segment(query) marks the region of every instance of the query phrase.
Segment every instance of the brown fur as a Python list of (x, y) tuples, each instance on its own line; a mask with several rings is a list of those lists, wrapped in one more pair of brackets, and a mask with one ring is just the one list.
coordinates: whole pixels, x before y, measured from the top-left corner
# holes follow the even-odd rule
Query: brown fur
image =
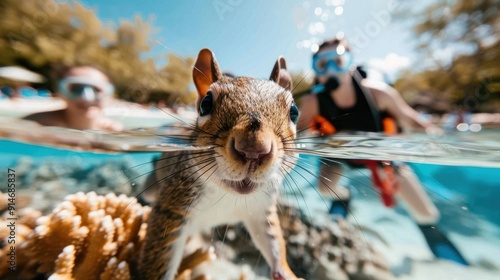
[(291, 85), (284, 64), (284, 59), (280, 58), (273, 69), (270, 81), (242, 77), (238, 78), (222, 77), (215, 58), (209, 50), (201, 50), (193, 75), (201, 100), (210, 89), (214, 101), (210, 115), (200, 117), (192, 134), (192, 143), (196, 146), (213, 146), (208, 150), (165, 153), (157, 164), (156, 175), (160, 190), (148, 222), (148, 231), (141, 256), (140, 267), (144, 279), (162, 279), (166, 272), (170, 280), (175, 274), (166, 270), (177, 269), (179, 249), (181, 251), (187, 235), (194, 233), (182, 231), (188, 227), (197, 228), (191, 222), (196, 221), (197, 215), (207, 214), (197, 208), (205, 203), (207, 189), (216, 184), (215, 192), (222, 190), (238, 197), (249, 195), (261, 195), (264, 191), (269, 201), (268, 205), (263, 202), (264, 210), (259, 204), (248, 206), (249, 210), (262, 214), (250, 215), (235, 206), (234, 212), (227, 208), (229, 219), (237, 218), (244, 222), (257, 245), (273, 270), (273, 279), (296, 279), (286, 262), (285, 242), (283, 238), (276, 211), (277, 189), (283, 178), (285, 172), (289, 172), (295, 160), (294, 154), (286, 149), (294, 148), (295, 126), (290, 120), (290, 107), (293, 101), (289, 89)]
[(180, 153), (176, 155), (170, 155), (165, 153), (159, 162), (165, 164), (160, 164), (156, 167), (160, 170), (158, 178), (165, 178), (159, 181), (161, 187), (155, 204), (148, 221), (148, 231), (141, 256), (142, 274), (143, 279), (160, 279), (165, 273), (170, 262), (170, 257), (172, 253), (172, 244), (176, 239), (183, 224), (189, 213), (188, 209), (196, 195), (195, 190), (202, 185), (197, 185), (193, 187), (191, 192), (186, 192), (183, 186), (185, 184), (189, 185), (193, 181), (189, 177), (189, 172), (179, 172), (177, 162), (181, 162), (187, 158), (188, 154)]

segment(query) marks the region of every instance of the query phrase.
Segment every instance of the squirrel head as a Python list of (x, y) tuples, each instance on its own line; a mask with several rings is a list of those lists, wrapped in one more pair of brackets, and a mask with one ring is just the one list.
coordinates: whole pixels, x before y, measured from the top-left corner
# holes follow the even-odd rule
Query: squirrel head
[[(298, 110), (291, 93), (291, 77), (286, 68), (286, 60), (280, 56), (273, 67), (269, 80), (244, 77), (233, 78), (222, 75), (214, 54), (208, 49), (202, 49), (199, 54), (193, 70), (193, 79), (199, 95), (198, 106), (199, 117), (196, 124), (197, 128), (194, 133), (194, 144), (215, 146), (215, 152), (221, 156), (216, 157), (218, 167), (218, 176), (227, 187), (241, 194), (249, 193), (265, 182), (282, 176), (280, 172), (290, 170), (283, 165), (283, 160), (294, 162), (294, 154), (288, 150), (294, 147), (294, 141), (296, 133), (296, 128), (295, 124), (298, 118)], [(294, 164), (285, 164), (289, 166)]]

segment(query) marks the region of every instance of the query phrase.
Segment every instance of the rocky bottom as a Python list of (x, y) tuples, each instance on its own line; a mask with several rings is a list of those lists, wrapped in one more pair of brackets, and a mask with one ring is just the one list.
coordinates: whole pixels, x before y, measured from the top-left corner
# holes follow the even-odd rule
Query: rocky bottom
[[(280, 205), (280, 221), (287, 244), (287, 260), (291, 268), (297, 276), (306, 279), (323, 279), (354, 280), (377, 279), (384, 280), (393, 278), (384, 257), (378, 253), (368, 244), (359, 230), (341, 218), (334, 221), (328, 218), (312, 220), (305, 215), (297, 208), (285, 205)], [(205, 236), (207, 242), (212, 242), (215, 246), (215, 252), (218, 256), (228, 259), (237, 264), (245, 264), (250, 266), (262, 276), (270, 276), (270, 270), (260, 253), (251, 241), (248, 233), (242, 225), (222, 226), (213, 230), (211, 234)]]

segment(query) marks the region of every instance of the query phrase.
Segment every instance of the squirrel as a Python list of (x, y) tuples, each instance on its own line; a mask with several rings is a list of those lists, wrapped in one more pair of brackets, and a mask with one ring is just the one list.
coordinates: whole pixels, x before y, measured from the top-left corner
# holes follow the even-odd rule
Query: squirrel
[(286, 174), (295, 166), (297, 159), (295, 148), (296, 124), (299, 112), (291, 94), (291, 77), (286, 68), (286, 61), (281, 55), (276, 62), (268, 80), (245, 77), (231, 77), (222, 75), (215, 57), (210, 49), (202, 49), (199, 53), (193, 71), (193, 78), (199, 97), (197, 104), (199, 114), (190, 137), (190, 142), (195, 146), (212, 146), (207, 150), (165, 152), (157, 163), (155, 174), (159, 185), (158, 194), (149, 218), (147, 232), (140, 258), (139, 270), (143, 279), (174, 279), (181, 261), (185, 244), (189, 237), (222, 224), (242, 222), (249, 232), (254, 243), (270, 266), (272, 280), (287, 280), (298, 279), (287, 265), (285, 243), (277, 215), (277, 201), (280, 187)]

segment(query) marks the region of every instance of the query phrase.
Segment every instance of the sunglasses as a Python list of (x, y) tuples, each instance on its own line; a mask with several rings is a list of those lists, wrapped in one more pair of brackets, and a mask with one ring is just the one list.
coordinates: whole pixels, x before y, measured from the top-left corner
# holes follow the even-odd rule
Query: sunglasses
[(114, 87), (111, 83), (103, 81), (97, 81), (91, 78), (81, 77), (67, 77), (58, 82), (58, 86), (59, 92), (67, 97), (71, 99), (84, 99), (88, 101), (94, 101), (98, 99), (98, 94), (101, 93), (107, 96), (111, 96), (114, 92)]
[(352, 64), (352, 56), (349, 52), (345, 52), (341, 54), (338, 54), (337, 51), (330, 51), (322, 53), (313, 56), (313, 60), (312, 67), (316, 74), (321, 76), (326, 74), (330, 72), (331, 73), (343, 73), (347, 72)]

